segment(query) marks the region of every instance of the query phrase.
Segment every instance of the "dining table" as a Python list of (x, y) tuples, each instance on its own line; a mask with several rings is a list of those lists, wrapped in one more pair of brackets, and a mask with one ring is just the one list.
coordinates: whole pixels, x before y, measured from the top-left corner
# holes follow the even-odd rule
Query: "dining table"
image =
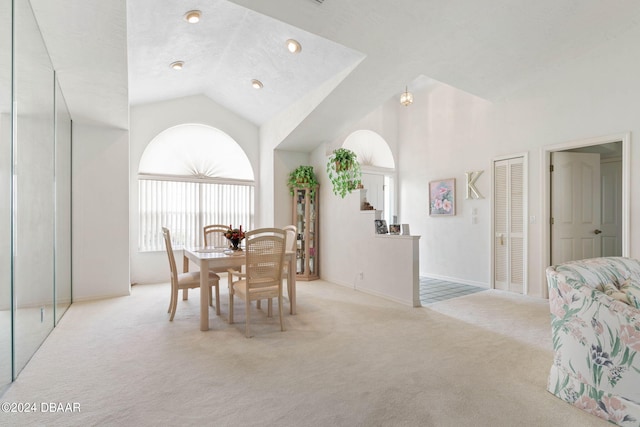
[[(200, 267), (200, 330), (205, 331), (209, 330), (209, 305), (211, 288), (208, 285), (209, 276), (208, 273), (210, 268), (237, 268), (246, 264), (246, 258), (243, 250), (235, 251), (222, 248), (210, 247), (184, 247), (184, 259), (183, 270), (187, 273), (189, 260), (193, 262)], [(290, 308), (290, 315), (296, 314), (296, 253), (293, 251), (285, 251), (285, 262), (289, 263), (287, 279), (287, 285), (291, 287)]]

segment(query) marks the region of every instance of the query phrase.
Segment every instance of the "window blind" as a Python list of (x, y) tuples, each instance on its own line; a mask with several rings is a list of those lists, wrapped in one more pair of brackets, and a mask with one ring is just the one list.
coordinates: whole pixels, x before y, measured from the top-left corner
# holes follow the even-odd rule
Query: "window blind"
[(240, 184), (139, 179), (139, 234), (138, 241), (139, 251), (160, 251), (165, 249), (161, 230), (164, 226), (170, 230), (175, 247), (203, 245), (203, 227), (210, 224), (223, 224), (238, 227), (242, 225), (244, 229), (252, 229), (254, 225), (254, 186), (249, 184)]

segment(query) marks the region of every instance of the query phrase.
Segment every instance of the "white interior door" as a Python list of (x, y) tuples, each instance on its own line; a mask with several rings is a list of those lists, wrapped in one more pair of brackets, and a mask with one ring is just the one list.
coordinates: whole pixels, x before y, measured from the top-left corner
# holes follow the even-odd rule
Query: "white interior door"
[(526, 277), (526, 222), (526, 174), (524, 157), (518, 157), (494, 162), (494, 228), (495, 232), (494, 241), (494, 288), (514, 292), (523, 293)]
[(622, 250), (622, 161), (618, 159), (616, 160), (603, 160), (601, 163), (601, 218), (601, 256), (622, 256)]
[(600, 154), (587, 153), (552, 152), (551, 157), (552, 172), (551, 177), (551, 263), (555, 265), (569, 261), (600, 256), (601, 252), (600, 173)]

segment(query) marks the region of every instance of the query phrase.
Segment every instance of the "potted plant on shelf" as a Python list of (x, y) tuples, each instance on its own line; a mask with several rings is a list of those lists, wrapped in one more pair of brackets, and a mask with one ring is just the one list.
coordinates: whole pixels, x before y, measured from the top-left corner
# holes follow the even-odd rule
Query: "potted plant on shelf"
[(354, 190), (360, 182), (361, 176), (361, 171), (357, 156), (353, 151), (343, 148), (339, 148), (334, 150), (328, 161), (326, 169), (329, 178), (333, 186), (333, 191), (335, 195), (339, 195), (343, 198)]
[(313, 169), (313, 166), (303, 166), (298, 167), (290, 172), (287, 183), (290, 191), (290, 195), (294, 195), (294, 190), (297, 188), (310, 188), (310, 197), (314, 197), (316, 189), (319, 184)]

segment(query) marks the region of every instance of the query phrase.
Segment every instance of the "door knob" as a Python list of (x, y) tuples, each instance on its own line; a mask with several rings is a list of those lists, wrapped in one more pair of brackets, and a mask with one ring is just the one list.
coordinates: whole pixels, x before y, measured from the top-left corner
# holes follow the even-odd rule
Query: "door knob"
[(602, 232), (601, 230), (597, 229), (593, 232), (597, 235), (597, 234), (601, 234)]

